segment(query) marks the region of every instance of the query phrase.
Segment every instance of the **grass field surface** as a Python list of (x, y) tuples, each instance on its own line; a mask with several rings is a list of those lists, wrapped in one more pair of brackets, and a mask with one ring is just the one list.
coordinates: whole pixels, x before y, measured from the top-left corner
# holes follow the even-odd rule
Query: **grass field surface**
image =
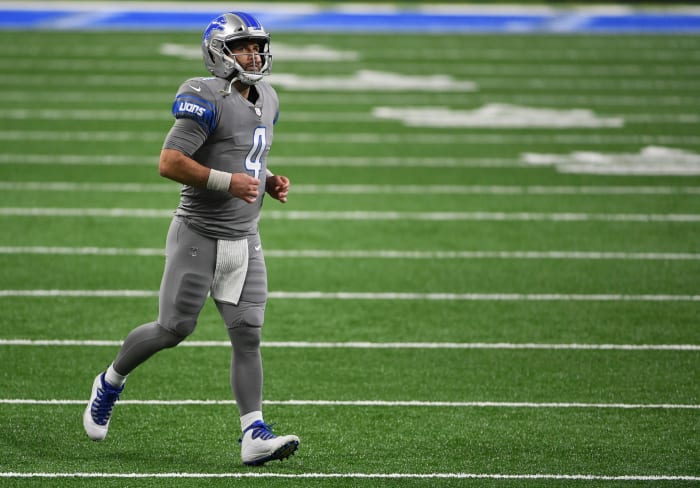
[(178, 186), (157, 176), (158, 153), (171, 123), (170, 104), (181, 81), (206, 74), (198, 55), (199, 33), (48, 32), (37, 35), (0, 31), (0, 193), (0, 485), (5, 486), (382, 486), (696, 486), (700, 481), (700, 326), (700, 39), (692, 36), (382, 35), (274, 34), (272, 50), (279, 49), (271, 81), (277, 87), (282, 107), (268, 166), (293, 181), (288, 204), (266, 200), (261, 225), (271, 292), (264, 331), (265, 417), (281, 432), (299, 434), (302, 446), (292, 459), (252, 470), (239, 463), (239, 421), (228, 383), (230, 352), (215, 306), (208, 302), (195, 333), (180, 347), (160, 353), (131, 375), (105, 443), (89, 442), (79, 422), (94, 376), (114, 358), (119, 342), (133, 327), (155, 319), (165, 234), (178, 199)]

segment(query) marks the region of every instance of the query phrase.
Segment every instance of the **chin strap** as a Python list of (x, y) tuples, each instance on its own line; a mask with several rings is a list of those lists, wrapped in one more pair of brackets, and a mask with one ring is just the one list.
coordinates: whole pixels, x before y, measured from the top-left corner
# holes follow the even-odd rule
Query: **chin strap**
[(245, 85), (252, 86), (256, 85), (258, 81), (262, 80), (262, 76), (258, 79), (252, 82), (248, 82), (244, 79), (239, 76), (234, 76), (230, 81), (226, 90), (219, 90), (219, 93), (223, 93), (223, 96), (229, 96), (232, 92), (232, 87), (235, 82), (239, 81)]
[(228, 88), (225, 90), (219, 90), (219, 92), (225, 96), (231, 95), (232, 91), (232, 86), (234, 82), (239, 80), (238, 76), (234, 76), (231, 80), (228, 85)]

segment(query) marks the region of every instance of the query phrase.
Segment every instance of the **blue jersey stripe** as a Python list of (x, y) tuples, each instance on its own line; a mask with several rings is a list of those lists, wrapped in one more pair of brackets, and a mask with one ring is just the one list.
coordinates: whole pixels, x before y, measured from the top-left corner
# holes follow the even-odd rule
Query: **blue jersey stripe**
[(188, 118), (196, 121), (211, 134), (216, 127), (216, 108), (211, 102), (195, 96), (187, 94), (181, 94), (176, 97), (172, 107), (172, 112), (176, 119), (183, 118)]

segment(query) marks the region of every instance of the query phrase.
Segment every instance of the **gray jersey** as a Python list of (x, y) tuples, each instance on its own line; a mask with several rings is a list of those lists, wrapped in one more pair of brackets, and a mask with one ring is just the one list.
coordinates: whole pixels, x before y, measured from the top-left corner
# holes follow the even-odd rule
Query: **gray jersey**
[(256, 201), (250, 204), (225, 192), (208, 190), (184, 185), (176, 215), (183, 217), (199, 233), (208, 237), (233, 240), (256, 234), (265, 188), (267, 157), (273, 138), (273, 128), (279, 112), (279, 102), (275, 90), (263, 80), (250, 89), (258, 92), (258, 98), (254, 104), (244, 98), (233, 88), (230, 94), (226, 94), (229, 82), (220, 78), (193, 78), (183, 83), (177, 93), (172, 110), (176, 120), (164, 143), (163, 148), (178, 150), (203, 165), (215, 169), (232, 173), (245, 173), (260, 179), (259, 195)]

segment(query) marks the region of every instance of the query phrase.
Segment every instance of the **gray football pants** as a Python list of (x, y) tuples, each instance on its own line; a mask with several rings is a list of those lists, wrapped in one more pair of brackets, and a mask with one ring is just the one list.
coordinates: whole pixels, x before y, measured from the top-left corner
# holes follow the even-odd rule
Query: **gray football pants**
[[(217, 241), (200, 235), (187, 226), (184, 220), (175, 216), (171, 224), (166, 241), (166, 261), (159, 296), (159, 316), (157, 321), (145, 324), (131, 331), (126, 338), (113, 364), (114, 369), (120, 374), (127, 375), (158, 351), (176, 346), (194, 331), (201, 310), (209, 294), (216, 265)], [(254, 411), (262, 411), (262, 393), (263, 375), (260, 343), (267, 293), (266, 269), (259, 236), (248, 237), (249, 254), (248, 269), (238, 305), (214, 301), (226, 325), (232, 346), (231, 385), (241, 415)]]

